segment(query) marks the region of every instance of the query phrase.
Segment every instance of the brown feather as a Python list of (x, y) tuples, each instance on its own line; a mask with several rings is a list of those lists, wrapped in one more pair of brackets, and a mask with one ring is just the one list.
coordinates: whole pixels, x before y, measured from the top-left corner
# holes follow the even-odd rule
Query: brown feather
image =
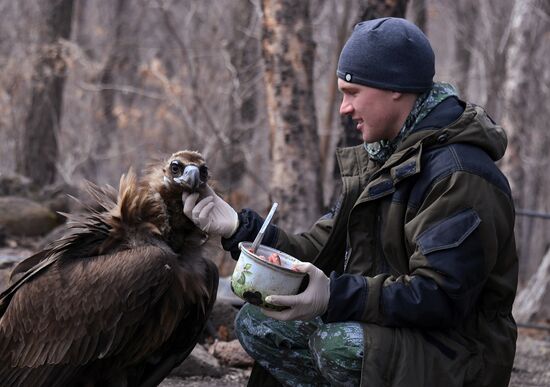
[(181, 151), (175, 154), (165, 163), (150, 168), (146, 176), (141, 181), (132, 170), (121, 177), (117, 195), (111, 187), (101, 188), (90, 184), (90, 192), (97, 202), (96, 206), (88, 208), (86, 216), (71, 216), (69, 234), (52, 244), (48, 249), (22, 262), (16, 269), (13, 284), (0, 295), (0, 379), (9, 385), (58, 386), (85, 384), (104, 384), (153, 385), (160, 383), (167, 373), (190, 353), (203, 329), (216, 297), (218, 274), (215, 265), (203, 257), (202, 244), (206, 237), (182, 212), (181, 194), (187, 187), (179, 183), (170, 173), (169, 164), (175, 160), (183, 165), (192, 165), (203, 168), (198, 186), (193, 188), (200, 191), (206, 182), (204, 178), (204, 161), (198, 152)]

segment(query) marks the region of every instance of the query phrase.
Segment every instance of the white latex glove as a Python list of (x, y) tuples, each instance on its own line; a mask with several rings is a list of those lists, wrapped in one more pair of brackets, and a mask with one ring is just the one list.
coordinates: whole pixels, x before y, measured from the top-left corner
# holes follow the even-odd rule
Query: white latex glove
[(182, 196), (184, 207), (183, 212), (195, 225), (208, 234), (215, 234), (227, 238), (231, 237), (235, 232), (239, 225), (238, 215), (234, 209), (222, 199), (207, 185), (206, 190), (207, 196), (197, 203), (199, 193), (195, 193), (191, 194), (184, 192)]
[(262, 308), (262, 312), (267, 316), (279, 320), (310, 320), (325, 313), (328, 305), (330, 294), (330, 279), (319, 269), (310, 263), (306, 262), (293, 265), (293, 268), (298, 271), (307, 273), (309, 276), (309, 283), (306, 289), (300, 294), (291, 296), (273, 295), (266, 297), (266, 301), (274, 305), (287, 306), (290, 308), (282, 311), (275, 311)]

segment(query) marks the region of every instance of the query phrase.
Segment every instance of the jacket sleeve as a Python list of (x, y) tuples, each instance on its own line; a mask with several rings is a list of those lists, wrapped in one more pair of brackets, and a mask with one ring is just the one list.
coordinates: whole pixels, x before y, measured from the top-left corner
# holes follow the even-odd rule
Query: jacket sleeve
[[(240, 252), (238, 245), (242, 241), (252, 242), (259, 232), (264, 220), (261, 216), (251, 209), (244, 209), (238, 213), (239, 225), (234, 235), (229, 238), (222, 238), (222, 246), (225, 250), (230, 252), (233, 259), (236, 260), (239, 258)], [(266, 229), (262, 243), (267, 246), (274, 247), (274, 246), (279, 230), (275, 225), (271, 224)]]
[[(323, 246), (329, 235), (332, 229), (335, 214), (335, 210), (332, 210), (317, 221), (308, 232), (292, 235), (287, 233), (276, 225), (270, 224), (265, 232), (262, 244), (278, 249), (303, 261), (311, 262), (317, 255)], [(244, 209), (238, 214), (239, 218), (239, 226), (234, 235), (230, 238), (222, 238), (222, 245), (225, 250), (230, 251), (233, 259), (237, 260), (240, 254), (238, 243), (242, 241), (253, 241), (260, 229), (264, 219), (254, 211), (249, 209)]]
[(426, 195), (415, 216), (405, 224), (405, 242), (412, 253), (409, 257), (409, 270), (407, 274), (395, 276), (388, 273), (372, 277), (346, 274), (338, 276), (332, 273), (329, 307), (323, 318), (324, 322), (347, 321), (352, 320), (370, 322), (388, 326), (413, 327), (449, 327), (457, 325), (471, 312), (486, 281), (498, 257), (499, 250), (513, 235), (514, 212), (510, 194), (479, 176), (464, 172), (456, 172), (435, 183)]

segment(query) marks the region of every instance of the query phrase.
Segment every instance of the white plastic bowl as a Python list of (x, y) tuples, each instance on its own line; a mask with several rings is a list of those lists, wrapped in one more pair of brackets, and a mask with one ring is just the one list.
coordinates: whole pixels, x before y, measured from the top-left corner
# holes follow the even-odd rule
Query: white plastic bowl
[[(239, 246), (241, 253), (238, 260), (231, 279), (231, 289), (240, 298), (252, 304), (272, 309), (279, 310), (284, 309), (284, 307), (273, 305), (265, 302), (265, 298), (270, 295), (293, 295), (297, 294), (301, 283), (306, 274), (294, 271), (290, 269), (294, 263), (299, 263), (299, 260), (285, 253), (273, 248), (262, 245), (260, 245), (255, 255), (249, 251), (252, 245), (250, 242), (240, 242)], [(267, 259), (273, 253), (279, 254), (281, 262), (281, 266), (270, 263), (258, 257), (259, 254)]]

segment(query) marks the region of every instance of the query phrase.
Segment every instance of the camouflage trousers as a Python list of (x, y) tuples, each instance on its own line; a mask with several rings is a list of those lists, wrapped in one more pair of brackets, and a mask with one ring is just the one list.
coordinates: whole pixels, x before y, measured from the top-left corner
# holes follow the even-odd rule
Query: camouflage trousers
[(360, 324), (352, 322), (324, 324), (320, 318), (309, 321), (280, 321), (265, 316), (258, 307), (246, 303), (241, 309), (236, 319), (236, 330), (237, 336), (244, 349), (263, 367), (284, 385), (295, 386), (359, 386), (360, 382), (364, 343), (363, 330)]

